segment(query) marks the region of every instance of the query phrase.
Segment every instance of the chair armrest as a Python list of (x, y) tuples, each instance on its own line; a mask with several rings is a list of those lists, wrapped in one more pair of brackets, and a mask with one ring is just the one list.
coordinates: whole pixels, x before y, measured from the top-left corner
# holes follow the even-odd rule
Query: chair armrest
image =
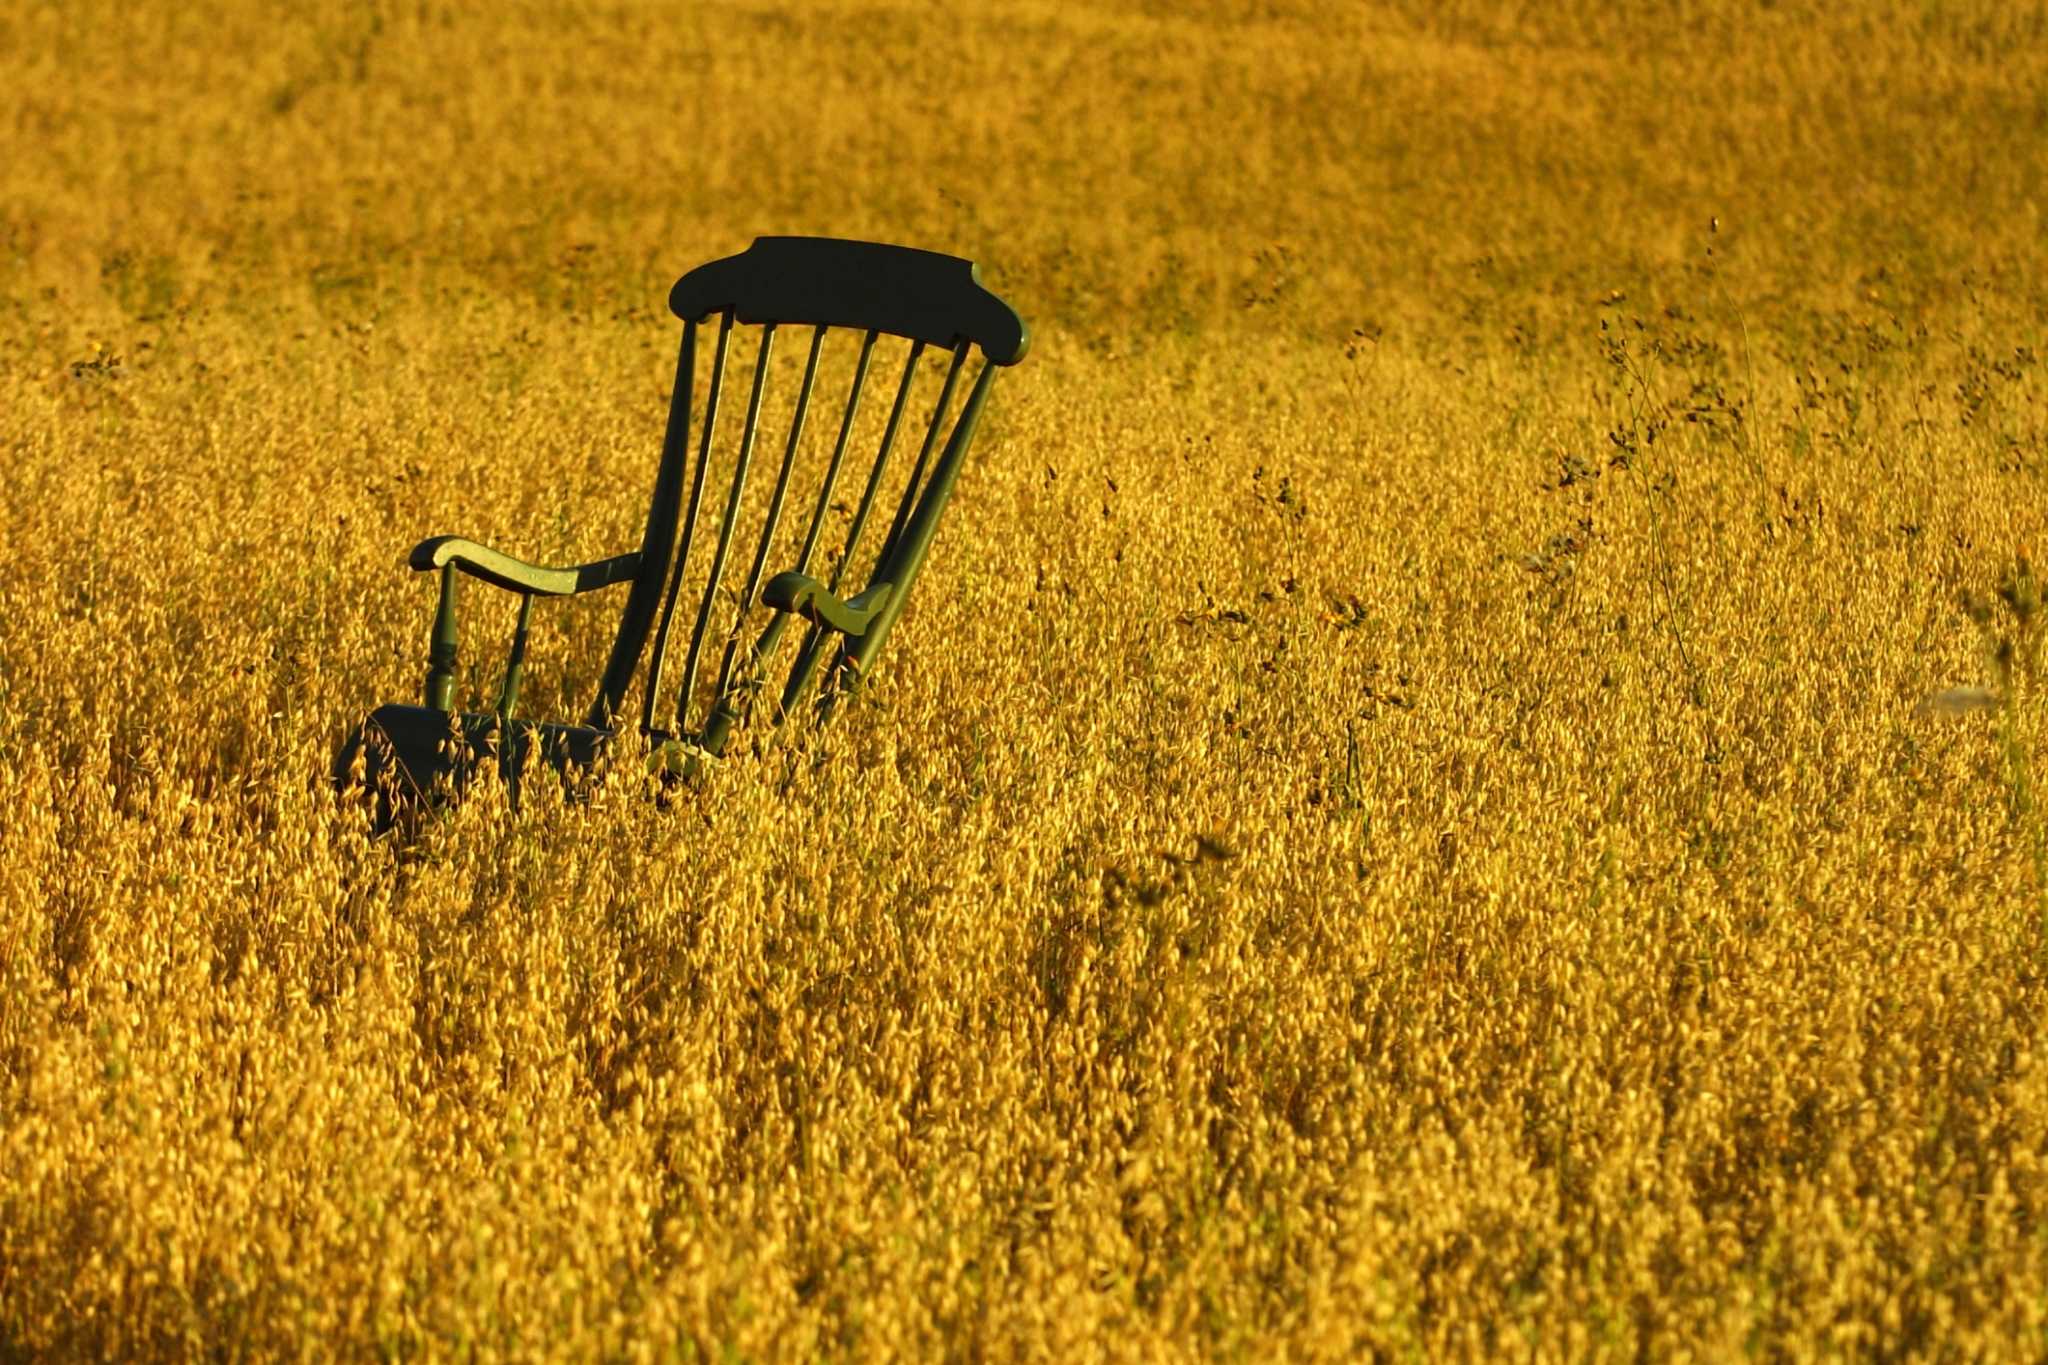
[(842, 601), (827, 590), (817, 579), (789, 571), (775, 576), (764, 586), (762, 601), (773, 610), (797, 614), (814, 623), (856, 638), (862, 635), (893, 594), (894, 584), (885, 582), (876, 584), (850, 600)]
[(544, 596), (575, 595), (631, 579), (639, 568), (641, 557), (637, 552), (579, 566), (547, 567), (533, 565), (467, 539), (441, 535), (422, 541), (408, 556), (411, 569), (423, 571), (441, 568), (451, 563), (464, 572), (506, 590)]

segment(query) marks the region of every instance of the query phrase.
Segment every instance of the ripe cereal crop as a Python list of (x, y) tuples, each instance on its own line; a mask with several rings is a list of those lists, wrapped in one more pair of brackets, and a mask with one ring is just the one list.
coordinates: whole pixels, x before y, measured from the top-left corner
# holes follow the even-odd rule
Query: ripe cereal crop
[[(0, 1358), (765, 1359), (2039, 1358), (2048, 1353), (2048, 700), (2038, 682), (2048, 470), (2048, 25), (2038, 4), (1204, 0), (935, 7), (907, 3), (148, 5), (0, 5)], [(1003, 380), (911, 607), (866, 692), (815, 736), (731, 762), (669, 801), (615, 781), (578, 800), (483, 789), (401, 848), (326, 784), (335, 746), (372, 705), (418, 696), (433, 590), (402, 558), (422, 535), (459, 532), (551, 564), (630, 549), (644, 518), (676, 351), (669, 283), (765, 232), (897, 240), (969, 257), (1033, 325), (1032, 357)], [(600, 594), (536, 609), (523, 711), (571, 717), (588, 701), (619, 606)], [(477, 592), (464, 616), (464, 695), (491, 686), (511, 607)]]

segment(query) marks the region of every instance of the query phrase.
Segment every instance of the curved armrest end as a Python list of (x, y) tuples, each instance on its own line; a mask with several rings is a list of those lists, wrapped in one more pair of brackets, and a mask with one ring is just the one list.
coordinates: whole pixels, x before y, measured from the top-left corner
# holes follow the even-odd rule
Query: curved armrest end
[(775, 575), (762, 589), (762, 602), (774, 610), (796, 614), (814, 623), (855, 638), (860, 637), (893, 596), (894, 584), (885, 582), (874, 584), (851, 600), (841, 601), (816, 579), (799, 573), (789, 572)]
[(408, 556), (409, 567), (419, 571), (439, 569), (451, 564), (466, 573), (507, 590), (543, 596), (574, 595), (631, 579), (639, 568), (641, 556), (636, 552), (570, 568), (537, 566), (459, 536), (435, 536), (418, 543)]

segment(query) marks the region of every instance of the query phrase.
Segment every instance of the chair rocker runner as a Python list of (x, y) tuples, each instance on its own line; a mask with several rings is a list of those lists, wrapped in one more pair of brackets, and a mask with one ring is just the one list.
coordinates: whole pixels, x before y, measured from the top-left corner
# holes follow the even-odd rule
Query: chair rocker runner
[[(684, 325), (671, 409), (644, 533), (638, 550), (574, 567), (542, 568), (459, 536), (434, 536), (413, 548), (410, 568), (440, 573), (422, 705), (386, 704), (373, 712), (337, 758), (338, 777), (351, 778), (359, 753), (363, 777), (394, 801), (430, 798), (493, 766), (514, 790), (535, 754), (563, 774), (592, 765), (617, 744), (619, 710), (646, 654), (638, 729), (651, 768), (681, 777), (723, 754), (735, 731), (753, 719), (773, 725), (806, 709), (823, 716), (868, 673), (907, 602), (960, 472), (998, 367), (1017, 364), (1029, 346), (1026, 326), (963, 259), (904, 247), (826, 238), (760, 237), (746, 252), (692, 269), (672, 289), (668, 304)], [(617, 633), (591, 705), (580, 725), (515, 718), (534, 598), (568, 596), (629, 584)], [(455, 710), (458, 584), (465, 575), (518, 596), (516, 623), (496, 705), (486, 713)], [(806, 328), (808, 349), (771, 484), (751, 476), (779, 328)], [(831, 332), (848, 333), (836, 350), (853, 354), (831, 445), (802, 439)], [(757, 337), (751, 386), (736, 447), (716, 440), (730, 350), (749, 332)], [(886, 351), (908, 347), (878, 440), (861, 419), (863, 392)], [(914, 456), (899, 438), (916, 390), (936, 373), (939, 388)], [(679, 685), (663, 690), (679, 602), (690, 625)], [(716, 322), (702, 411), (696, 405), (701, 331)], [(972, 348), (982, 359), (960, 397)]]

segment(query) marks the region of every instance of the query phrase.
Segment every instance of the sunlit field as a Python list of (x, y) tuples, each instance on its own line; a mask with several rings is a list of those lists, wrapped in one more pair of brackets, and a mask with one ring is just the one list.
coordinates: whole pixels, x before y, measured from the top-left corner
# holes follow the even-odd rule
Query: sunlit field
[[(0, 1356), (863, 1359), (2016, 1358), (2048, 1355), (2048, 718), (2035, 553), (2048, 553), (2048, 16), (2035, 4), (1144, 3), (377, 6), (123, 5), (0, 5), (0, 1351)], [(694, 790), (479, 791), (412, 842), (377, 838), (326, 777), (337, 745), (373, 705), (419, 697), (434, 589), (403, 557), (426, 534), (462, 533), (543, 563), (580, 563), (636, 546), (659, 450), (680, 326), (663, 305), (675, 277), (766, 232), (877, 238), (966, 255), (1033, 326), (1031, 357), (1003, 377), (916, 595), (861, 697), (822, 730), (732, 757)], [(522, 711), (573, 720), (591, 699), (622, 600), (610, 592), (538, 607)], [(512, 603), (480, 589), (465, 599), (463, 698), (494, 689)]]

